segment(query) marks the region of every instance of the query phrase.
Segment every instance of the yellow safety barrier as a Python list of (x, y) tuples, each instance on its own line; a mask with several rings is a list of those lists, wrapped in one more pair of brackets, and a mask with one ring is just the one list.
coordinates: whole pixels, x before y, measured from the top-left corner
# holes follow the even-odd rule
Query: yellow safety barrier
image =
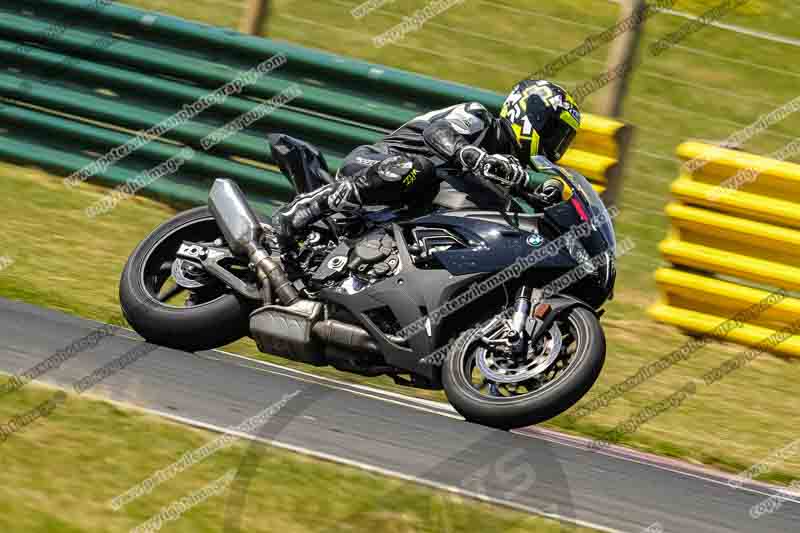
[[(656, 319), (694, 333), (709, 334), (739, 313), (747, 313), (746, 319), (736, 323), (723, 337), (728, 340), (786, 355), (800, 356), (800, 337), (789, 336), (768, 342), (770, 336), (793, 329), (800, 320), (800, 300), (791, 294), (800, 291), (800, 165), (689, 141), (679, 146), (677, 152), (683, 163), (680, 176), (672, 185), (672, 193), (680, 201), (670, 203), (665, 210), (671, 221), (670, 232), (659, 248), (664, 258), (673, 267), (657, 269), (655, 276), (661, 295), (661, 300), (647, 311)], [(785, 297), (776, 298), (777, 304), (763, 305), (767, 298), (778, 290), (785, 291)]]
[(575, 169), (588, 177), (609, 205), (614, 204), (621, 185), (624, 159), (627, 154), (632, 135), (632, 127), (624, 123), (598, 115), (584, 114), (580, 130), (573, 145), (559, 162), (563, 166)]

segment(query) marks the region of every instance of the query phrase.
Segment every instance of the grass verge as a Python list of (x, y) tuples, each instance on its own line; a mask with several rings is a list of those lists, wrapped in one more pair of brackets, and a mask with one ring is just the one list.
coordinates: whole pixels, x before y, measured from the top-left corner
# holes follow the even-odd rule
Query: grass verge
[[(217, 434), (180, 425), (143, 412), (96, 399), (69, 395), (55, 410), (0, 442), (4, 483), (0, 487), (0, 531), (77, 533), (81, 532), (128, 531), (149, 520), (167, 506), (203, 488), (240, 466), (248, 443), (239, 441), (217, 452), (115, 512), (107, 502), (163, 468), (216, 438)], [(387, 533), (500, 531), (554, 533), (562, 530), (558, 522), (493, 506), (286, 451), (266, 446), (254, 470), (248, 469), (247, 499), (241, 511), (241, 530), (258, 533), (293, 533), (349, 531), (383, 531)], [(165, 524), (167, 531), (193, 533), (218, 532), (224, 529), (227, 498), (236, 485), (232, 484)], [(30, 385), (0, 399), (0, 419), (3, 423), (48, 401), (57, 391), (38, 385)], [(575, 533), (592, 533), (592, 529), (576, 528)]]

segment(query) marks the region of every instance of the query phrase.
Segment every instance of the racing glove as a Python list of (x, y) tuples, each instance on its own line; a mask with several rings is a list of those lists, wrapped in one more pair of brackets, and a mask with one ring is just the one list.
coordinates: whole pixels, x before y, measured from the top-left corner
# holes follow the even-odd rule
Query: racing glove
[(515, 190), (526, 190), (528, 183), (528, 176), (525, 170), (518, 160), (512, 156), (489, 154), (479, 147), (468, 145), (459, 150), (458, 159), (465, 170), (473, 171), (485, 178), (502, 185), (509, 186)]

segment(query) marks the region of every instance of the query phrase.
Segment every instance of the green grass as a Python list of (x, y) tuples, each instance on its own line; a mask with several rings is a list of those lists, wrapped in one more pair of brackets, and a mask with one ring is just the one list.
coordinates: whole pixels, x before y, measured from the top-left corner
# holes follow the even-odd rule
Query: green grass
[[(383, 531), (388, 533), (501, 531), (510, 533), (563, 531), (558, 522), (485, 504), (267, 446), (258, 446), (258, 460), (243, 462), (249, 443), (240, 441), (222, 449), (115, 512), (107, 502), (174, 462), (218, 437), (215, 433), (193, 429), (120, 405), (72, 394), (47, 417), (38, 419), (0, 444), (4, 484), (0, 485), (0, 531), (38, 533), (88, 533), (129, 531), (176, 501), (204, 487), (232, 469), (241, 471), (241, 479), (164, 526), (164, 531), (200, 533), (223, 531), (228, 506), (233, 491), (247, 496), (239, 514), (241, 531), (260, 533), (297, 533), (353, 531)], [(5, 422), (46, 402), (56, 391), (37, 385), (30, 385), (0, 399), (0, 421)], [(575, 533), (591, 533), (591, 529), (575, 528)]]
[[(647, 45), (685, 25), (686, 19), (660, 13), (647, 21), (641, 66), (635, 71), (623, 118), (638, 127), (616, 227), (619, 235), (634, 237), (638, 248), (620, 259), (617, 296), (604, 318), (609, 348), (605, 370), (587, 400), (635, 373), (638, 368), (678, 348), (688, 337), (646, 318), (645, 310), (657, 297), (652, 272), (661, 262), (656, 248), (669, 226), (662, 209), (669, 198), (668, 188), (679, 172), (674, 156), (675, 146), (689, 138), (721, 140), (798, 95), (800, 48), (764, 41), (712, 27), (705, 28), (655, 59), (647, 55)], [(376, 49), (370, 40), (428, 2), (421, 0), (397, 0), (357, 21), (348, 14), (358, 0), (274, 0), (268, 31), (269, 36), (443, 78), (500, 91), (616, 21), (616, 6), (604, 0), (556, 0), (546, 3), (468, 0), (435, 18), (397, 44)], [(0, 169), (0, 197), (5, 205), (6, 254), (18, 261), (0, 274), (0, 293), (99, 320), (117, 313), (116, 282), (127, 254), (171, 210), (148, 200), (127, 201), (105, 218), (92, 223), (79, 212), (103, 190), (86, 185), (68, 194), (54, 178), (5, 166)], [(797, 438), (796, 416), (800, 401), (795, 393), (800, 374), (796, 361), (765, 356), (710, 387), (701, 387), (693, 399), (647, 423), (622, 442), (639, 448), (737, 472)], [(564, 415), (546, 425), (589, 436), (602, 436), (611, 428), (738, 353), (742, 347), (714, 345), (657, 376), (601, 410), (573, 424)], [(131, 0), (131, 4), (234, 28), (241, 13), (239, 0)], [(794, 2), (752, 0), (739, 12), (723, 21), (791, 36), (800, 10)], [(789, 142), (800, 124), (800, 115), (793, 115), (747, 142), (745, 150), (766, 154)], [(573, 87), (606, 70), (607, 45), (557, 74), (558, 81)], [(800, 474), (800, 457), (791, 457), (764, 478), (779, 481)], [(303, 368), (311, 372), (398, 389), (387, 379), (366, 380), (329, 369)], [(676, 9), (700, 12), (718, 2), (678, 0)], [(284, 360), (258, 354), (251, 342), (239, 342), (231, 349), (277, 362)], [(588, 110), (597, 109), (603, 91), (587, 99)], [(402, 389), (407, 393), (442, 399), (442, 394)]]

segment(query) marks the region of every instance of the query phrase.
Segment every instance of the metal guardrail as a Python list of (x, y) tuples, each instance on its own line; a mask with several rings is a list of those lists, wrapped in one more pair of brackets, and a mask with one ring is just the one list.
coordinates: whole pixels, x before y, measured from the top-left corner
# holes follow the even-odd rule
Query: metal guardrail
[[(726, 339), (753, 347), (800, 319), (800, 298), (792, 296), (800, 290), (800, 166), (746, 153), (690, 142), (678, 146), (677, 154), (689, 165), (684, 165), (682, 174), (672, 185), (672, 192), (679, 201), (668, 204), (665, 210), (671, 221), (670, 234), (660, 245), (662, 256), (674, 267), (658, 269), (655, 276), (661, 293), (661, 301), (649, 309), (649, 314), (656, 319), (695, 333), (707, 333), (729, 318), (762, 301), (778, 289), (786, 291), (788, 296), (729, 331)], [(800, 356), (800, 339), (791, 337), (770, 347), (771, 352)]]
[[(0, 118), (5, 128), (0, 134), (0, 158), (26, 164), (35, 164), (60, 174), (72, 173), (151, 126), (163, 120), (273, 55), (282, 54), (288, 61), (243, 90), (161, 136), (99, 174), (96, 179), (117, 185), (177, 154), (183, 145), (195, 148), (197, 155), (176, 173), (158, 180), (145, 191), (173, 202), (193, 204), (203, 200), (210, 181), (221, 174), (238, 180), (260, 208), (268, 211), (291, 196), (290, 184), (274, 167), (264, 138), (268, 132), (284, 132), (319, 145), (334, 169), (354, 146), (370, 143), (422, 112), (464, 101), (477, 101), (498, 112), (504, 97), (496, 93), (271, 40), (259, 38), (114, 3), (87, 4), (84, 0), (40, 0), (34, 4), (0, 0), (0, 56), (5, 68), (0, 74)], [(619, 122), (588, 114), (574, 147), (562, 161), (586, 175), (611, 197), (617, 190), (631, 128)], [(199, 143), (206, 135), (294, 85), (301, 90), (300, 96), (204, 153)]]

